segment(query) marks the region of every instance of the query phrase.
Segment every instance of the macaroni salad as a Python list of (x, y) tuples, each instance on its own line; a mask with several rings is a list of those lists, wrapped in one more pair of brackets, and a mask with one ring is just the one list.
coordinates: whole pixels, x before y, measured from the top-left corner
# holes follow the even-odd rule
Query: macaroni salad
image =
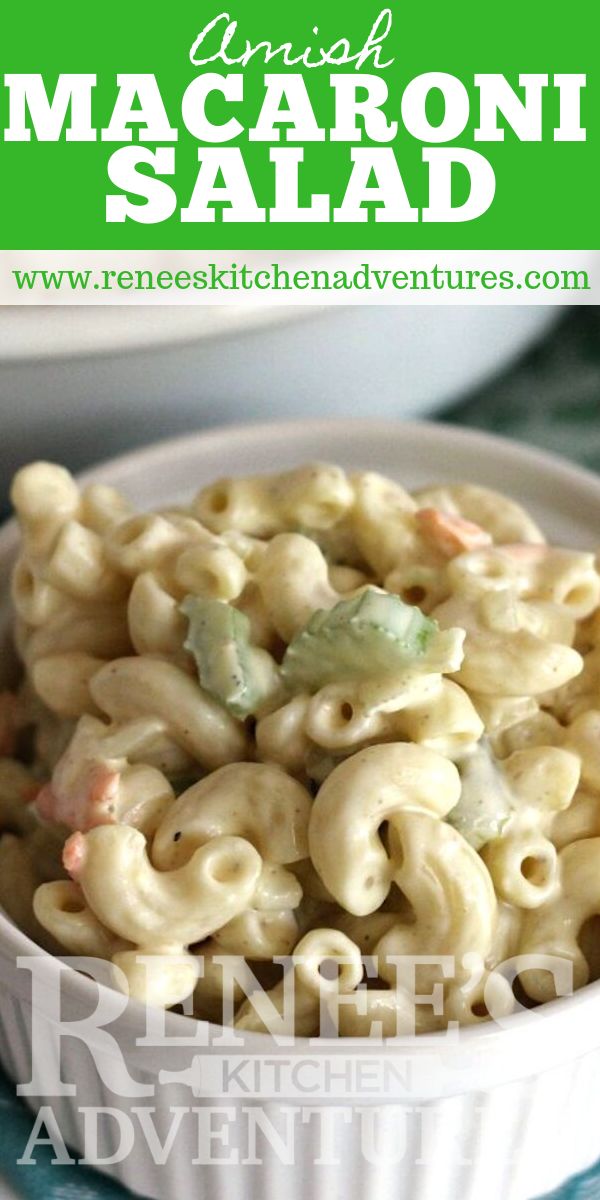
[[(282, 1028), (305, 1036), (318, 1033), (324, 1004), (336, 1002), (342, 1036), (440, 1030), (550, 1000), (558, 993), (552, 973), (535, 965), (544, 954), (568, 964), (575, 988), (600, 975), (600, 938), (591, 920), (600, 913), (600, 580), (594, 554), (550, 546), (530, 517), (514, 500), (467, 482), (410, 492), (379, 474), (317, 463), (269, 476), (220, 479), (183, 506), (140, 515), (117, 490), (96, 483), (81, 490), (66, 469), (36, 462), (17, 473), (11, 492), (22, 535), (12, 579), (14, 638), (23, 672), (15, 690), (0, 693), (0, 902), (17, 924), (51, 952), (109, 960), (115, 984), (146, 1003), (172, 1008), (192, 996), (196, 1016), (256, 1031), (267, 1029), (265, 995)], [(235, 973), (230, 1016), (221, 1008), (229, 956), (260, 984), (255, 995)], [(524, 954), (534, 964), (510, 977), (496, 968)], [(415, 994), (437, 994), (437, 1004), (415, 1004)], [(295, 988), (292, 1016), (285, 999), (290, 977)]]

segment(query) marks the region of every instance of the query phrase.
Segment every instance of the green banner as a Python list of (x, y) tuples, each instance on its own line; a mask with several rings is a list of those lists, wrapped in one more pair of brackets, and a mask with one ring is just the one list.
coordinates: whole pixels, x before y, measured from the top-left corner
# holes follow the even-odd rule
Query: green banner
[(358, 249), (597, 248), (599, 244), (600, 78), (600, 5), (588, 2), (559, 8), (540, 1), (482, 5), (481, 0), (389, 5), (316, 0), (311, 6), (237, 0), (160, 4), (105, 1), (100, 7), (64, 0), (59, 4), (6, 5), (1, 21), (0, 153), (2, 162), (1, 248)]

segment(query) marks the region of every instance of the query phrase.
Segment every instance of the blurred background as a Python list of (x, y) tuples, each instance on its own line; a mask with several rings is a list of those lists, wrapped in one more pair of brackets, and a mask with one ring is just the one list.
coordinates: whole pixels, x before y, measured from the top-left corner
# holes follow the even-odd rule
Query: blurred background
[(410, 307), (349, 306), (289, 309), (12, 308), (0, 310), (0, 509), (5, 509), (9, 479), (17, 466), (34, 457), (56, 458), (75, 469), (155, 439), (217, 424), (305, 416), (437, 418), (488, 429), (557, 451), (600, 470), (600, 307), (561, 309), (546, 306)]

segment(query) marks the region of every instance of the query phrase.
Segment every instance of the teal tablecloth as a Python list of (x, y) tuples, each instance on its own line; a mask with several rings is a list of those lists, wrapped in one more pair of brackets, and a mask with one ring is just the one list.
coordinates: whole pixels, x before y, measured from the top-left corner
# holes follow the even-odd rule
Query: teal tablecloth
[(524, 441), (572, 459), (593, 470), (600, 471), (600, 306), (582, 309), (572, 309), (556, 330), (535, 350), (526, 355), (514, 368), (444, 413), (444, 419), (457, 424), (468, 425)]
[[(453, 423), (469, 425), (516, 438), (555, 451), (600, 472), (600, 308), (572, 309), (551, 337), (508, 372), (462, 402), (440, 414)], [(16, 1161), (23, 1151), (31, 1130), (31, 1117), (15, 1096), (13, 1087), (0, 1076), (0, 1173), (24, 1200), (126, 1200), (126, 1191), (87, 1167), (51, 1166), (52, 1149), (44, 1146), (36, 1148), (36, 1167), (17, 1167)], [(600, 1158), (597, 1166), (571, 1180), (543, 1200), (600, 1200)], [(597, 1149), (600, 1157), (600, 1124)]]

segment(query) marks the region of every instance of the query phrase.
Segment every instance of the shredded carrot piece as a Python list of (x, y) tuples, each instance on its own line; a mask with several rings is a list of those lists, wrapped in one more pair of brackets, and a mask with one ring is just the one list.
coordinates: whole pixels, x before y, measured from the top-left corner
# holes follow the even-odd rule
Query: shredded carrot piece
[(64, 867), (75, 881), (80, 874), (84, 864), (85, 856), (85, 840), (84, 835), (80, 832), (76, 832), (69, 837), (64, 845), (62, 858)]
[(420, 531), (430, 544), (446, 557), (453, 557), (463, 552), (491, 545), (492, 541), (491, 535), (476, 523), (433, 507), (419, 509), (415, 515)]
[(38, 813), (44, 819), (64, 824), (75, 830), (88, 830), (97, 825), (115, 823), (117, 819), (114, 808), (118, 795), (120, 774), (98, 762), (87, 771), (81, 783), (75, 788), (63, 791), (50, 783), (43, 786), (38, 793), (35, 801)]

